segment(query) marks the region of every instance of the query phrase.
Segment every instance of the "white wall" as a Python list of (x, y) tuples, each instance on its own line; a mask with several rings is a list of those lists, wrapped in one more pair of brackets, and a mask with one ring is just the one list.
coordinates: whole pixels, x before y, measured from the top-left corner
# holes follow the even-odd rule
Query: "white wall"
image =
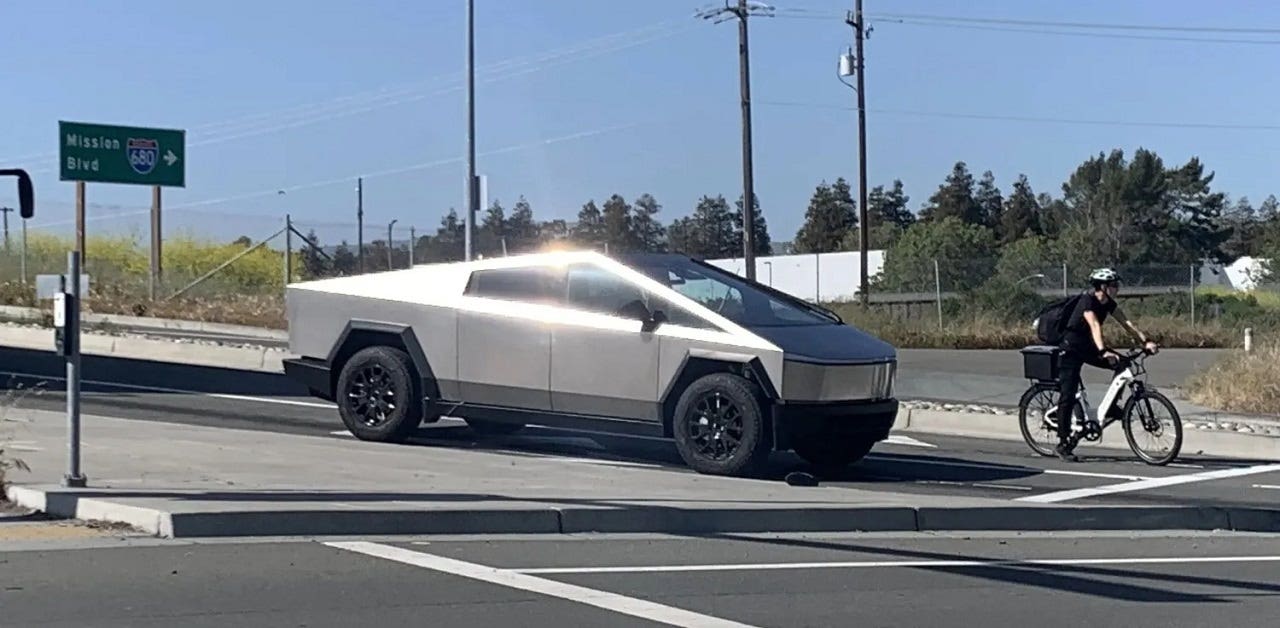
[[(846, 252), (756, 257), (756, 281), (795, 296), (813, 301), (844, 301), (857, 299), (860, 279), (860, 252)], [(741, 258), (706, 260), (710, 264), (745, 277), (745, 261)], [(868, 251), (868, 268), (869, 278), (873, 278), (881, 272), (884, 262), (884, 250)]]

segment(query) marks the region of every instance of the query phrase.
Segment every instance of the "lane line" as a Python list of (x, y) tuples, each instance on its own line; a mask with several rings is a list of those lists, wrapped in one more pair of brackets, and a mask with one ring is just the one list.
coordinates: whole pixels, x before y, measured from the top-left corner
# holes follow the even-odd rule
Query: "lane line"
[(907, 436), (894, 434), (890, 436), (881, 443), (885, 444), (931, 448), (937, 448), (937, 445), (921, 441), (917, 439)]
[[(153, 386), (127, 384), (81, 379), (82, 385), (88, 385), (129, 390), (175, 394), (184, 394), (223, 399), (314, 408), (333, 409), (337, 407), (333, 404), (301, 401), (260, 397), (222, 393), (213, 393)], [(66, 377), (42, 375), (4, 371), (0, 371), (0, 375), (5, 375), (24, 378), (66, 382)], [(49, 392), (61, 392), (55, 390)]]
[(754, 628), (749, 625), (697, 613), (649, 601), (532, 576), (507, 569), (500, 569), (391, 546), (367, 542), (326, 542), (327, 546), (462, 577), (575, 602), (651, 621), (677, 626), (716, 628)]
[(1280, 486), (1275, 485), (1257, 484), (1253, 484), (1252, 488), (1272, 490), (1280, 490)]
[(673, 565), (604, 567), (565, 567), (516, 569), (512, 571), (523, 574), (583, 574), (748, 571), (823, 569), (926, 568), (1001, 566), (1063, 566), (1239, 563), (1259, 563), (1280, 562), (1280, 556), (1221, 556), (1217, 557), (1123, 558), (1073, 559), (987, 560), (872, 561), (822, 562)]
[(1143, 480), (1135, 482), (1107, 485), (1099, 487), (1052, 492), (1020, 498), (1014, 501), (1021, 501), (1041, 503), (1055, 503), (1077, 499), (1113, 494), (1146, 490), (1200, 482), (1280, 471), (1280, 464), (1269, 464), (1241, 468), (1227, 469)]
[(985, 488), (1007, 490), (1014, 490), (1027, 492), (1035, 490), (1033, 489), (1035, 488), (1021, 485), (1006, 485), (982, 483), (972, 483), (971, 486)]
[(866, 458), (893, 463), (927, 465), (1002, 471), (1010, 472), (1024, 469), (1036, 471), (1048, 475), (1055, 475), (1138, 481), (1156, 479), (1149, 476), (1127, 475), (1052, 469), (1043, 469), (1031, 467), (1017, 467), (978, 463), (937, 461), (929, 460), (907, 460), (875, 454), (871, 454)]

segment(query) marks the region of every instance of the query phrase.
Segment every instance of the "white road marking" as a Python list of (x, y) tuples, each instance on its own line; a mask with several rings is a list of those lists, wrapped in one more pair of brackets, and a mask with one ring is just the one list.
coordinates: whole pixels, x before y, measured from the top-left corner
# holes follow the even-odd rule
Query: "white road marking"
[(785, 563), (672, 565), (605, 567), (564, 567), (517, 569), (512, 571), (523, 574), (584, 574), (743, 571), (830, 569), (919, 568), (1002, 566), (1066, 566), (1222, 563), (1280, 562), (1280, 556), (1224, 556), (1220, 557), (1120, 558), (1071, 559), (991, 560), (870, 561)]
[(1109, 485), (1091, 488), (1059, 491), (1020, 498), (1016, 501), (1044, 503), (1054, 503), (1104, 495), (1145, 490), (1185, 484), (1280, 471), (1280, 464), (1269, 464), (1249, 467), (1226, 469), (1174, 476), (1148, 479), (1140, 481)]
[(1253, 488), (1272, 490), (1280, 490), (1280, 486), (1275, 485), (1257, 484), (1253, 484), (1252, 487)]
[(1004, 466), (992, 464), (940, 461), (919, 459), (912, 459), (908, 460), (895, 457), (887, 457), (882, 455), (872, 454), (866, 458), (896, 463), (980, 469), (984, 470), (1015, 471), (1022, 469), (1034, 470), (1046, 475), (1056, 475), (1128, 480), (1136, 481), (1154, 479), (1148, 476), (1124, 475), (1079, 471), (1048, 469), (1040, 469), (1032, 467)]
[[(335, 404), (310, 402), (291, 400), (220, 393), (213, 393), (161, 387), (116, 383), (82, 379), (81, 384), (129, 390), (177, 394), (184, 394), (223, 399), (302, 407), (330, 409), (336, 408)], [(0, 375), (6, 375), (34, 379), (39, 379), (53, 381), (66, 381), (64, 377), (0, 371)]]
[(1168, 467), (1181, 468), (1202, 469), (1206, 468), (1202, 465), (1200, 465), (1185, 463), (1171, 463), (1167, 465)]
[(575, 602), (651, 621), (677, 626), (716, 628), (753, 628), (748, 625), (697, 613), (640, 599), (541, 578), (510, 570), (495, 568), (386, 545), (367, 542), (326, 542), (327, 546), (458, 576)]
[(921, 441), (908, 436), (900, 435), (891, 435), (881, 443), (888, 444), (929, 448), (935, 448), (938, 446)]
[(1018, 485), (1007, 485), (983, 483), (972, 483), (971, 486), (985, 488), (1008, 490), (1027, 491), (1035, 490), (1031, 487)]

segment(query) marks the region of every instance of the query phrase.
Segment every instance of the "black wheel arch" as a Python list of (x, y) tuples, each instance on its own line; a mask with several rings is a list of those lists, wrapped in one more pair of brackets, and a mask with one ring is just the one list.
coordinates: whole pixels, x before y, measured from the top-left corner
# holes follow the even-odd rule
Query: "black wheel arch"
[(420, 390), (426, 399), (439, 399), (439, 388), (428, 359), (412, 327), (404, 324), (362, 320), (355, 319), (348, 322), (335, 342), (325, 360), (330, 372), (330, 390), (334, 392), (340, 374), (347, 361), (360, 350), (373, 346), (390, 346), (404, 351), (410, 358), (416, 379), (420, 384)]
[(688, 387), (696, 381), (708, 375), (718, 373), (728, 373), (740, 376), (753, 383), (761, 393), (761, 409), (770, 430), (772, 429), (769, 406), (780, 397), (774, 384), (770, 379), (758, 357), (744, 362), (691, 355), (686, 355), (681, 364), (676, 377), (669, 382), (660, 400), (662, 415), (664, 436), (670, 437), (674, 436), (673, 425), (675, 411), (681, 396)]

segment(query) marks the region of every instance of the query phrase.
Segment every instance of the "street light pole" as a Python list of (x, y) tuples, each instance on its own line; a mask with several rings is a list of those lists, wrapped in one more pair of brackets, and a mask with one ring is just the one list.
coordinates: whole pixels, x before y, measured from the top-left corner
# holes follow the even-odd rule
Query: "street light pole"
[(466, 42), (467, 104), (467, 164), (466, 201), (467, 208), (465, 226), (465, 261), (471, 261), (473, 257), (473, 244), (477, 211), (477, 202), (475, 134), (475, 81), (474, 58), (474, 11), (473, 0), (466, 0), (466, 14), (467, 29)]
[(388, 231), (387, 253), (388, 265), (388, 270), (393, 270), (394, 267), (393, 262), (393, 227), (399, 219), (395, 219), (390, 222), (387, 227)]

